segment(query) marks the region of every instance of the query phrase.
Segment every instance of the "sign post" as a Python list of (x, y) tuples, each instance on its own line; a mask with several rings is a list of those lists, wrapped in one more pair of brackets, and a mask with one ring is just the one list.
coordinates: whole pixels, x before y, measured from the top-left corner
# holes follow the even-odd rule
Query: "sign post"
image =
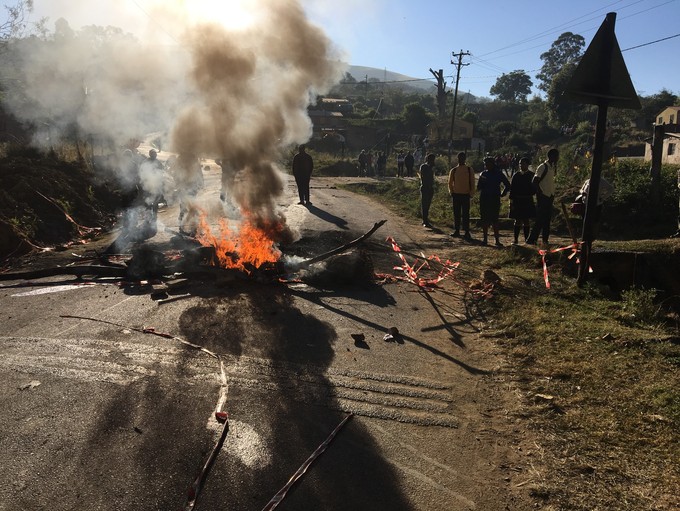
[(598, 109), (590, 179), (584, 218), (578, 281), (579, 287), (585, 283), (590, 268), (589, 263), (595, 232), (595, 223), (594, 219), (598, 200), (607, 125), (607, 111), (610, 106), (629, 109), (641, 109), (641, 105), (632, 83), (614, 32), (616, 13), (608, 13), (580, 61), (564, 92), (563, 97), (574, 102), (597, 105)]

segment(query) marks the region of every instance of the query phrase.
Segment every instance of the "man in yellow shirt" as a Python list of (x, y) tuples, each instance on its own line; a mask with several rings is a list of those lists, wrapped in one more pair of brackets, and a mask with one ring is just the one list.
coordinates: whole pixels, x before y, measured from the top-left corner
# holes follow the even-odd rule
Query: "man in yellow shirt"
[(465, 232), (463, 238), (468, 241), (472, 239), (470, 233), (470, 201), (475, 189), (475, 181), (474, 170), (465, 164), (466, 155), (463, 151), (457, 154), (458, 161), (458, 165), (450, 170), (448, 182), (448, 189), (452, 199), (454, 222), (454, 230), (451, 234), (452, 237), (459, 237), (461, 224)]

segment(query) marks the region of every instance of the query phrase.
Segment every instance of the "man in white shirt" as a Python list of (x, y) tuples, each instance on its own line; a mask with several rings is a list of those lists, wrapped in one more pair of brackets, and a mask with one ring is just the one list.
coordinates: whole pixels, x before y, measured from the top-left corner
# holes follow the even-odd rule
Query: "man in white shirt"
[(547, 155), (548, 159), (540, 165), (538, 167), (534, 178), (536, 186), (536, 196), (537, 200), (536, 209), (536, 220), (526, 241), (527, 244), (536, 244), (540, 234), (543, 242), (546, 246), (549, 241), (550, 229), (555, 191), (555, 179), (559, 152), (555, 147), (548, 151)]

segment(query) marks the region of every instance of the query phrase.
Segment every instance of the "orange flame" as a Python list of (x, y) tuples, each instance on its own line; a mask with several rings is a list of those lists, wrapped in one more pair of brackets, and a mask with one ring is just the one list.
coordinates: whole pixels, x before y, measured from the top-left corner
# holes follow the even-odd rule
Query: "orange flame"
[(244, 271), (248, 271), (247, 265), (257, 268), (266, 263), (273, 263), (279, 260), (281, 254), (268, 232), (276, 231), (276, 227), (269, 229), (256, 226), (248, 217), (243, 221), (237, 233), (232, 230), (225, 219), (219, 219), (219, 235), (214, 235), (205, 214), (201, 214), (199, 221), (196, 237), (201, 244), (214, 247), (218, 265), (222, 267), (240, 269)]

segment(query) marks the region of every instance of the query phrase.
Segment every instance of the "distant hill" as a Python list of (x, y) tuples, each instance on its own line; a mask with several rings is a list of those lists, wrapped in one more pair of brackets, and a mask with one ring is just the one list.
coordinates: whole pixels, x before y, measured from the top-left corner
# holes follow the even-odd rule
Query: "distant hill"
[[(421, 93), (436, 94), (436, 82), (434, 76), (427, 72), (431, 76), (427, 80), (425, 72), (422, 77), (416, 78), (387, 70), (363, 66), (348, 65), (348, 72), (359, 82), (365, 81), (368, 75), (368, 79), (374, 78), (381, 82), (385, 81), (393, 85), (399, 86), (406, 91)], [(470, 93), (459, 92), (459, 99), (466, 102), (474, 102), (480, 99)]]
[[(358, 82), (365, 81), (366, 77), (376, 79), (380, 81), (392, 82), (422, 91), (430, 93), (436, 93), (436, 88), (434, 76), (429, 77), (432, 79), (419, 79), (387, 70), (370, 67), (349, 65), (348, 71)], [(426, 78), (424, 74), (421, 78)]]

